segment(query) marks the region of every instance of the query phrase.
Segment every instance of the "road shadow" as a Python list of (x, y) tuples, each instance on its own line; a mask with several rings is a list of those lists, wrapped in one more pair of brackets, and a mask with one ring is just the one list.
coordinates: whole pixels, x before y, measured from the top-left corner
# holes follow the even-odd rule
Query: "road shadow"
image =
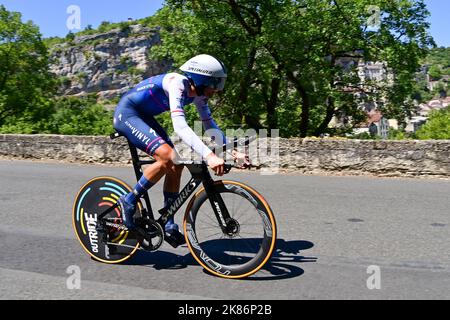
[[(249, 281), (261, 281), (287, 279), (297, 277), (302, 275), (305, 271), (298, 265), (305, 263), (316, 262), (318, 258), (302, 256), (301, 252), (311, 248), (315, 245), (311, 242), (303, 240), (290, 240), (278, 239), (272, 257), (260, 271), (254, 275), (242, 280)], [(129, 260), (123, 264), (134, 265), (148, 266), (158, 270), (177, 270), (186, 268), (188, 266), (199, 266), (198, 262), (195, 260), (191, 254), (181, 255), (171, 252), (162, 250), (152, 253), (151, 252), (139, 251)], [(202, 245), (209, 256), (214, 259), (219, 257), (214, 254), (220, 254), (221, 258), (229, 262), (237, 262), (241, 263), (245, 262), (246, 257), (231, 255), (224, 255), (222, 242), (215, 240)], [(238, 244), (236, 247), (242, 252), (256, 254), (252, 251), (243, 249), (251, 247)], [(205, 270), (205, 273), (212, 275)], [(250, 241), (259, 241), (255, 239)]]
[(316, 257), (308, 257), (301, 255), (301, 251), (310, 249), (315, 245), (311, 242), (302, 240), (287, 241), (283, 239), (279, 239), (276, 244), (276, 248), (274, 253), (271, 258), (261, 271), (250, 277), (244, 279), (242, 280), (251, 281), (277, 280), (293, 278), (304, 274), (304, 270), (297, 265), (303, 263), (309, 263), (318, 261)]

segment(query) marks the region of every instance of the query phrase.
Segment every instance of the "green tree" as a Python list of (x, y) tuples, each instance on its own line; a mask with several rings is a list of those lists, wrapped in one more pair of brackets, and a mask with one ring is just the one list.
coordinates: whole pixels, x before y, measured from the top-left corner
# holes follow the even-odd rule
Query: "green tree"
[(108, 135), (113, 132), (112, 119), (112, 112), (105, 110), (104, 106), (96, 103), (96, 97), (87, 96), (82, 98), (74, 97), (66, 97), (42, 100), (37, 108), (32, 112), (29, 110), (25, 111), (20, 117), (11, 117), (7, 124), (0, 126), (0, 133), (39, 134), (54, 134), (77, 135)]
[(420, 128), (416, 133), (416, 138), (423, 140), (428, 140), (432, 139), (439, 140), (450, 140), (450, 106), (445, 109), (432, 112), (427, 123)]
[[(298, 126), (290, 131), (290, 135), (318, 135), (325, 132), (333, 116), (339, 113), (351, 115), (354, 121), (363, 120), (363, 114), (357, 106), (362, 99), (373, 99), (389, 115), (404, 118), (412, 104), (406, 103), (413, 90), (414, 74), (432, 41), (427, 32), (429, 24), (426, 20), (429, 14), (422, 0), (387, 1), (383, 0), (305, 0), (301, 1), (287, 0), (222, 0), (213, 2), (204, 0), (168, 0), (165, 8), (158, 13), (162, 26), (161, 34), (162, 46), (152, 48), (152, 56), (173, 61), (175, 67), (200, 51), (220, 57), (230, 68), (230, 78), (227, 85), (227, 94), (217, 100), (225, 107), (220, 109), (229, 124), (242, 123), (253, 128), (266, 127), (287, 127), (293, 122)], [(395, 75), (395, 83), (390, 83), (387, 78), (383, 83), (362, 81), (355, 67), (345, 67), (339, 63), (344, 59), (358, 61), (384, 61), (387, 70)], [(371, 13), (368, 8), (375, 5), (379, 7), (381, 12), (379, 30), (373, 31), (366, 25)], [(281, 123), (286, 118), (289, 123)]]
[(50, 97), (55, 91), (55, 82), (50, 74), (48, 70), (49, 61), (47, 49), (42, 40), (38, 28), (31, 22), (23, 23), (21, 20), (21, 14), (17, 12), (8, 12), (4, 6), (0, 6), (0, 127), (4, 124), (8, 118), (18, 118), (26, 112), (31, 121), (36, 120), (38, 116), (37, 108), (42, 104), (46, 97)]
[(129, 22), (123, 22), (119, 23), (119, 25), (120, 31), (125, 33), (130, 32), (131, 28), (131, 26)]
[(52, 133), (55, 133), (67, 135), (108, 135), (113, 132), (112, 117), (112, 113), (108, 111), (101, 105), (96, 103), (96, 98), (94, 97), (79, 98), (71, 97), (66, 97), (64, 98), (56, 99), (53, 107), (54, 111), (47, 120), (51, 125)]
[(441, 68), (439, 66), (435, 65), (434, 65), (432, 66), (431, 66), (428, 73), (432, 79), (432, 80), (436, 81), (441, 79), (443, 74)]
[[(440, 96), (440, 97), (444, 97), (448, 95), (449, 87), (449, 82), (445, 83), (446, 79), (442, 79), (445, 77), (450, 76), (450, 48), (441, 47), (437, 48), (432, 48), (426, 58), (421, 61), (422, 67), (420, 72), (417, 73), (416, 78), (417, 82), (412, 97), (420, 103), (429, 101)], [(441, 80), (437, 90), (429, 91), (426, 75), (428, 74), (433, 81)]]
[(70, 30), (68, 34), (67, 34), (65, 39), (66, 39), (68, 43), (73, 43), (74, 39), (75, 41), (76, 35), (71, 31)]
[(442, 71), (444, 74), (449, 75), (450, 73), (450, 48), (443, 47), (439, 47), (437, 48), (433, 48), (430, 53), (424, 61), (423, 63), (426, 65), (434, 66), (438, 66)]

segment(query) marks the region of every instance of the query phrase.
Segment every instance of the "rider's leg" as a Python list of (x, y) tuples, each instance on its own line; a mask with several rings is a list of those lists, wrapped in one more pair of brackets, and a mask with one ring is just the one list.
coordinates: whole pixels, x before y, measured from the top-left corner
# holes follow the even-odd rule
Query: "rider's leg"
[[(164, 209), (168, 209), (173, 202), (178, 198), (179, 194), (180, 185), (181, 177), (184, 166), (180, 165), (175, 165), (172, 169), (167, 172), (165, 179), (163, 191), (164, 197)], [(166, 231), (169, 231), (173, 229), (178, 229), (178, 227), (175, 223), (173, 217), (168, 220), (166, 227)]]
[[(126, 99), (123, 99), (116, 110), (114, 117), (114, 128), (120, 132), (122, 132), (133, 145), (153, 157), (157, 161), (143, 170), (143, 175), (140, 180), (131, 193), (128, 194), (124, 199), (120, 198), (119, 203), (124, 213), (123, 218), (124, 223), (127, 227), (134, 228), (133, 217), (137, 200), (166, 174), (173, 176), (172, 172), (178, 172), (175, 168), (174, 161), (176, 155), (170, 138), (158, 122), (152, 117), (147, 117), (143, 118), (141, 114), (134, 109), (133, 105), (128, 105)], [(176, 188), (175, 191), (179, 191), (179, 182), (172, 184), (172, 188)]]
[(171, 147), (167, 145), (161, 145), (156, 151), (153, 156), (156, 162), (148, 167), (144, 170), (143, 175), (136, 185), (132, 192), (126, 196), (127, 202), (132, 203), (136, 203), (139, 198), (159, 181), (172, 167), (171, 155), (172, 151)]
[(182, 172), (185, 166), (181, 165), (174, 165), (169, 172), (167, 172), (164, 184), (164, 189), (163, 187), (164, 192), (174, 193), (178, 193), (180, 188), (180, 184)]
[(171, 146), (167, 144), (163, 144), (154, 152), (153, 157), (156, 161), (156, 162), (145, 169), (143, 175), (134, 188), (132, 192), (125, 196), (120, 198), (119, 202), (124, 213), (123, 217), (124, 223), (130, 229), (136, 228), (133, 221), (133, 216), (135, 212), (135, 207), (138, 199), (161, 179), (165, 175), (173, 169), (175, 165), (174, 165), (173, 161), (175, 154)]
[[(179, 194), (180, 185), (181, 177), (184, 166), (180, 166), (174, 165), (171, 169), (167, 171), (163, 190), (164, 198), (164, 208), (168, 209), (173, 202), (178, 198)], [(166, 239), (172, 246), (176, 247), (185, 243), (185, 239), (184, 235), (180, 232), (179, 227), (175, 222), (173, 216), (166, 221), (165, 230)]]

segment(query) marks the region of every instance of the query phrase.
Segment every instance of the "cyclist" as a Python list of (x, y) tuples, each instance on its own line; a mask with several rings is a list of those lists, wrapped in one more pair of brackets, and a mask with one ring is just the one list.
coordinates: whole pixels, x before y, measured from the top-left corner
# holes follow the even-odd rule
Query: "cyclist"
[[(184, 107), (194, 102), (205, 130), (214, 129), (222, 135), (222, 139), (225, 144), (227, 139), (212, 117), (208, 104), (208, 99), (218, 92), (224, 89), (227, 73), (225, 66), (221, 61), (209, 55), (202, 54), (191, 59), (179, 68), (185, 74), (171, 73), (163, 74), (152, 77), (143, 81), (123, 96), (114, 113), (114, 128), (128, 138), (132, 144), (154, 158), (156, 162), (145, 169), (141, 178), (131, 193), (120, 198), (119, 203), (122, 210), (123, 223), (131, 230), (135, 229), (133, 217), (138, 199), (165, 175), (164, 189), (164, 207), (168, 208), (179, 195), (180, 183), (183, 167), (174, 163), (176, 155), (173, 144), (167, 134), (154, 117), (164, 112), (171, 111), (171, 117), (175, 133), (205, 160), (216, 175), (222, 176), (224, 172), (224, 160), (216, 156), (200, 139), (188, 125), (186, 121)], [(167, 222), (165, 229), (166, 236), (178, 245), (186, 242), (173, 218)], [(232, 154), (234, 158), (245, 164), (249, 164), (248, 157), (244, 154), (233, 150)]]

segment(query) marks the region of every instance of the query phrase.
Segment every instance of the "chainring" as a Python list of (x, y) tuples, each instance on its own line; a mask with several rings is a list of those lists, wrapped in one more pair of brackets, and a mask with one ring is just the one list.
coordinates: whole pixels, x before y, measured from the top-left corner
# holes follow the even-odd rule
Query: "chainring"
[(162, 227), (157, 221), (149, 219), (144, 219), (139, 223), (140, 227), (136, 230), (139, 236), (140, 247), (146, 251), (153, 252), (158, 250), (162, 245), (164, 241), (164, 232)]

